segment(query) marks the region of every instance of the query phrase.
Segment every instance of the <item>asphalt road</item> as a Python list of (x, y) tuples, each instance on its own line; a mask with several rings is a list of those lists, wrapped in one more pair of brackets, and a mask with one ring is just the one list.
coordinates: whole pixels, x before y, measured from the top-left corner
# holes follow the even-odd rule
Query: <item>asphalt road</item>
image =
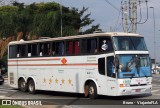
[[(136, 99), (143, 101), (142, 99), (158, 99), (159, 104), (160, 104), (160, 75), (153, 75), (153, 80), (152, 84), (153, 84), (152, 94), (142, 95), (133, 96), (117, 97), (105, 96), (101, 96), (97, 99), (95, 100), (91, 100), (83, 97), (83, 95), (79, 94), (72, 94), (56, 92), (46, 91), (39, 91), (35, 94), (31, 94), (22, 92), (12, 88), (7, 85), (7, 83), (5, 83), (2, 85), (0, 85), (0, 99), (32, 99), (36, 100), (39, 99), (43, 99), (43, 104), (52, 104), (59, 105), (58, 108), (60, 108), (64, 105), (66, 105), (73, 108), (98, 108), (96, 107), (106, 108), (106, 104), (107, 106), (107, 108), (114, 108), (117, 106), (121, 108), (131, 107), (130, 108), (135, 107), (135, 105), (126, 105), (128, 104), (132, 104), (132, 102), (136, 102), (137, 104), (137, 100), (134, 99)], [(136, 105), (137, 108), (142, 108), (145, 106), (141, 105)], [(146, 108), (148, 108), (152, 107), (152, 105), (145, 105)], [(154, 105), (154, 108), (159, 108), (160, 106), (160, 105), (156, 105)], [(125, 105), (120, 105), (124, 102), (128, 103)], [(148, 100), (144, 100), (146, 101)]]

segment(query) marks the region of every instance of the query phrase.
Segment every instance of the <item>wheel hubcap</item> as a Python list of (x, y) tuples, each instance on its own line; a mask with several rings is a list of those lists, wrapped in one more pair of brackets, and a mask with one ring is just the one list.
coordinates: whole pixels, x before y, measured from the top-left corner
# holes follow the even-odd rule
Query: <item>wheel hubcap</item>
[(89, 89), (89, 94), (94, 94), (94, 89), (95, 88), (91, 87)]
[(32, 91), (33, 91), (34, 87), (33, 88), (33, 84), (30, 84), (29, 86), (29, 90)]
[(22, 82), (21, 84), (21, 88), (25, 88), (25, 84), (26, 86), (25, 82)]

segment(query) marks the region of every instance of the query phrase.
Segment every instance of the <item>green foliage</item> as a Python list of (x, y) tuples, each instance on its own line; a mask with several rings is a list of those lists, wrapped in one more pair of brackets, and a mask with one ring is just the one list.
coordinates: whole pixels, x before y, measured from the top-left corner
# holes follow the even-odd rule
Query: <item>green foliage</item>
[[(25, 38), (26, 35), (36, 36), (51, 37), (56, 37), (61, 36), (60, 31), (61, 33), (61, 19), (62, 17), (63, 25), (62, 23), (63, 29), (63, 36), (74, 35), (80, 34), (78, 33), (81, 28), (91, 24), (94, 20), (88, 17), (92, 14), (91, 13), (84, 15), (88, 8), (83, 7), (80, 11), (76, 8), (70, 8), (62, 6), (63, 13), (61, 17), (60, 6), (60, 4), (54, 2), (46, 3), (38, 3), (40, 4), (33, 3), (29, 5), (25, 6), (24, 3), (19, 3), (15, 1), (12, 6), (4, 6), (0, 7), (0, 38), (15, 35), (19, 32), (23, 32)], [(94, 26), (91, 26), (93, 27), (86, 32), (87, 33), (93, 31)], [(96, 26), (97, 28), (100, 26)]]
[(88, 29), (85, 31), (80, 34), (88, 34), (92, 33), (96, 31), (101, 31), (103, 30), (99, 29), (99, 23), (98, 25), (94, 25), (89, 29)]

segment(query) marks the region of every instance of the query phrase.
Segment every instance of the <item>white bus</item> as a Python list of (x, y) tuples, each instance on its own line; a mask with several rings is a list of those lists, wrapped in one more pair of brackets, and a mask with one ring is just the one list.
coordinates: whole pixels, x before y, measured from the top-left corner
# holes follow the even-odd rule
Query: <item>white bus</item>
[(22, 91), (28, 91), (31, 93), (35, 93), (36, 90), (43, 90), (64, 92), (75, 93), (83, 93), (91, 98), (95, 98), (99, 95), (116, 96), (131, 95), (142, 94), (146, 94), (151, 93), (152, 85), (151, 86), (152, 81), (151, 68), (149, 53), (145, 44), (144, 37), (138, 34), (126, 33), (120, 33), (97, 33), (82, 35), (62, 37), (28, 41), (20, 41), (10, 42), (8, 48), (8, 79), (10, 87), (18, 88)]

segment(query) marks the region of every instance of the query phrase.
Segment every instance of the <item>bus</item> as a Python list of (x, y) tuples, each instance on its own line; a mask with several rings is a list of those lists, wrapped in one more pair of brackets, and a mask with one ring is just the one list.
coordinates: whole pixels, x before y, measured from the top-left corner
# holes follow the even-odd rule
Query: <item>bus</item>
[(92, 99), (97, 98), (98, 95), (115, 96), (135, 95), (140, 94), (150, 94), (152, 89), (152, 79), (150, 59), (149, 52), (146, 46), (145, 41), (143, 36), (138, 34), (118, 32), (109, 32), (105, 33), (97, 33), (81, 35), (52, 38), (27, 41), (22, 40), (18, 41), (10, 42), (8, 46), (8, 82), (10, 86), (18, 89), (24, 92), (28, 91), (29, 93), (34, 94), (38, 90), (56, 91), (60, 92), (75, 93), (85, 94), (83, 95)]

